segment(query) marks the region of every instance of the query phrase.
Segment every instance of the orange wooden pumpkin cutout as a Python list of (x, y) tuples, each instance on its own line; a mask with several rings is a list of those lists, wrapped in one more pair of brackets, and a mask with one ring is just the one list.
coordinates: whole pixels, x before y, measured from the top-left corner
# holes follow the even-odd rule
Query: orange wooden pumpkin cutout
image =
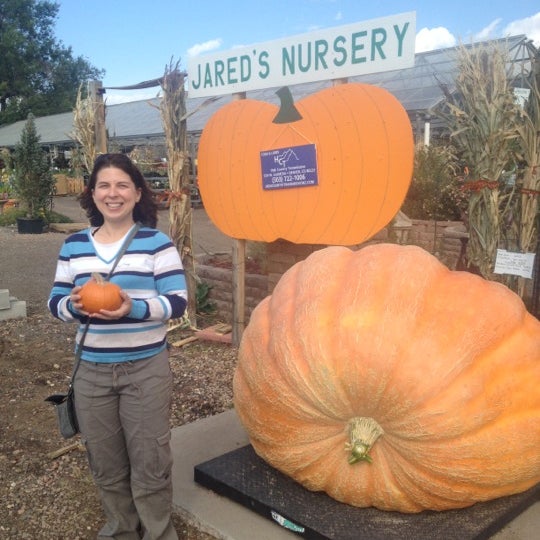
[[(298, 243), (352, 245), (367, 240), (387, 225), (399, 210), (408, 189), (412, 175), (414, 148), (411, 124), (406, 112), (397, 99), (384, 89), (364, 84), (350, 83), (328, 88), (306, 97), (294, 105), (288, 88), (278, 91), (282, 104), (281, 109), (269, 103), (246, 99), (231, 102), (220, 109), (210, 119), (201, 136), (198, 155), (199, 185), (205, 208), (210, 218), (221, 231), (234, 238), (271, 242), (279, 238)], [(316, 183), (312, 185), (271, 189), (264, 189), (261, 154), (276, 149), (295, 149), (304, 146), (314, 147), (317, 162)]]

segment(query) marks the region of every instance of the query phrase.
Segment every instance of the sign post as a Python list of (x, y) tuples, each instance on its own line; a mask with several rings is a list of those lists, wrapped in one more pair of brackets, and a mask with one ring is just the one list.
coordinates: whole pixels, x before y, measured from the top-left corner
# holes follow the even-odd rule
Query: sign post
[[(232, 287), (233, 297), (233, 311), (232, 338), (232, 343), (236, 346), (239, 346), (245, 325), (245, 269), (246, 239), (235, 239), (233, 246), (232, 257), (233, 269), (232, 273), (233, 281)], [(233, 100), (238, 100), (245, 99), (246, 93), (233, 94)]]

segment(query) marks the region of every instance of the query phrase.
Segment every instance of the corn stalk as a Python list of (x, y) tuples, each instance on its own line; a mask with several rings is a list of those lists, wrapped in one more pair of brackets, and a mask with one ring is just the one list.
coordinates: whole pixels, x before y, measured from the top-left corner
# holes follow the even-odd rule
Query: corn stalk
[(456, 80), (457, 97), (448, 95), (443, 109), (437, 111), (446, 121), (451, 131), (451, 139), (466, 165), (468, 172), (465, 178), (464, 188), (470, 193), (467, 216), (469, 233), (468, 252), (469, 263), (477, 267), (484, 277), (493, 279), (493, 269), (503, 227), (511, 210), (512, 189), (508, 190), (503, 179), (503, 172), (513, 165), (513, 150), (517, 137), (515, 128), (518, 111), (508, 80), (506, 68), (508, 62), (507, 55), (496, 45), (479, 44), (469, 48), (461, 47), (458, 54), (459, 71)]
[[(537, 245), (539, 232), (540, 192), (540, 69), (538, 53), (534, 61), (529, 87), (530, 94), (517, 127), (519, 138), (521, 153), (520, 157), (525, 164), (521, 189), (519, 232), (519, 250), (524, 253), (529, 253), (535, 251)], [(524, 278), (518, 277), (518, 294), (523, 297), (525, 293), (526, 282)]]
[(178, 67), (179, 63), (173, 65), (172, 60), (166, 68), (161, 83), (163, 96), (159, 107), (163, 125), (166, 143), (168, 171), (170, 190), (170, 223), (169, 234), (181, 257), (186, 277), (188, 297), (187, 316), (191, 325), (196, 326), (196, 278), (193, 254), (192, 229), (192, 216), (189, 171), (189, 154), (187, 140), (187, 121), (184, 84), (185, 73), (179, 71)]
[(74, 132), (70, 135), (81, 147), (82, 160), (87, 171), (91, 171), (97, 154), (96, 141), (96, 132), (98, 103), (88, 97), (84, 98), (82, 91), (82, 83), (78, 89), (73, 119), (74, 127)]

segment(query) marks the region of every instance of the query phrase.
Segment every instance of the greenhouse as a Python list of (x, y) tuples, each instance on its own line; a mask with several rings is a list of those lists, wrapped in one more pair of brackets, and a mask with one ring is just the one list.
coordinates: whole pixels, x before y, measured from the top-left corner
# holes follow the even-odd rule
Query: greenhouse
[[(459, 46), (415, 54), (415, 65), (410, 68), (372, 74), (350, 79), (350, 82), (360, 82), (385, 88), (401, 102), (410, 117), (416, 140), (427, 142), (432, 138), (439, 138), (444, 132), (444, 125), (433, 116), (432, 109), (455, 90), (454, 80), (457, 72), (457, 55)], [(106, 103), (107, 88), (103, 88), (106, 108), (106, 127), (110, 146), (121, 151), (130, 151), (135, 147), (153, 146), (157, 150), (165, 143), (159, 108), (159, 96), (152, 99), (112, 105)], [(36, 118), (36, 127), (43, 145), (49, 148), (55, 158), (75, 146), (73, 135), (74, 128), (72, 112)], [(521, 81), (529, 75), (533, 59), (538, 55), (538, 51), (526, 36), (520, 35), (489, 42), (505, 49), (512, 64), (509, 68), (513, 86), (519, 90)], [(196, 150), (198, 138), (210, 116), (223, 105), (231, 100), (233, 96), (223, 96), (209, 99), (203, 98), (189, 98), (189, 94), (186, 101), (188, 130), (193, 156)], [(13, 148), (19, 139), (25, 121), (20, 121), (0, 128), (0, 147)], [(290, 88), (296, 101), (329, 85), (331, 80), (297, 85)], [(246, 98), (278, 104), (279, 100), (275, 88), (247, 92)], [(160, 89), (156, 81), (156, 96)]]

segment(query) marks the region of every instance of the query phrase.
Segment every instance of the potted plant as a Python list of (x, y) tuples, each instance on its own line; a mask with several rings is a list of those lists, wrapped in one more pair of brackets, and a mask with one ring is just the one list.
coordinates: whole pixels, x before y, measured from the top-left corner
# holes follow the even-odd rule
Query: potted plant
[(14, 156), (14, 187), (22, 207), (26, 212), (25, 217), (17, 218), (18, 233), (42, 233), (45, 225), (45, 212), (54, 190), (54, 180), (47, 155), (39, 143), (40, 137), (37, 132), (33, 115), (30, 113), (22, 131), (20, 140), (15, 149)]

